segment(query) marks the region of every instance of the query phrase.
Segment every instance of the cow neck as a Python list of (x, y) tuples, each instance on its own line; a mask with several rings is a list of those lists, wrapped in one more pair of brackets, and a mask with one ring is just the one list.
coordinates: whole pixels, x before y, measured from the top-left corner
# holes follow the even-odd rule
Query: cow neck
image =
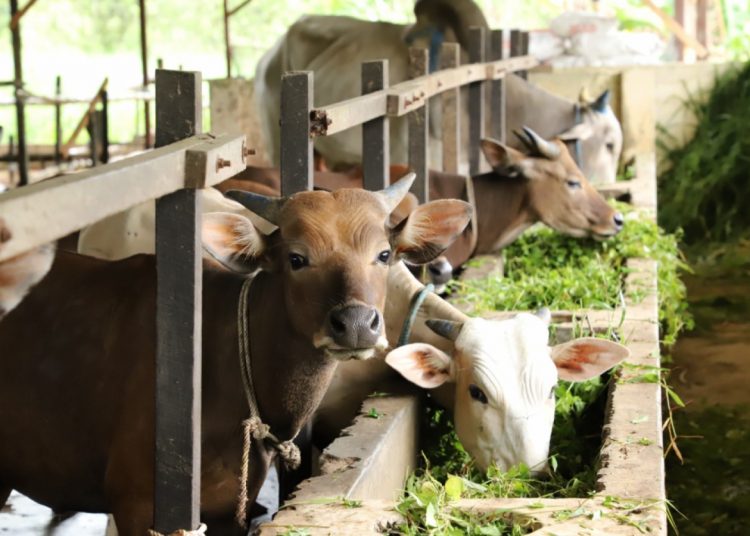
[[(400, 262), (391, 266), (389, 272), (388, 291), (385, 315), (387, 332), (389, 340), (393, 345), (397, 340), (405, 320), (409, 314), (413, 298), (421, 292), (424, 287), (411, 273), (405, 265)], [(464, 322), (468, 317), (434, 293), (428, 293), (417, 311), (409, 342), (423, 342), (432, 344), (446, 351), (454, 351), (452, 342), (435, 334), (424, 323), (429, 318), (434, 318)]]
[(484, 254), (491, 253), (508, 245), (537, 220), (530, 207), (529, 194), (525, 178), (498, 177), (496, 172), (491, 172), (473, 177), (476, 197), (478, 219), (478, 239), (475, 254)]
[[(506, 102), (506, 132), (509, 145), (516, 148), (522, 148), (522, 144), (513, 133), (514, 130), (519, 130), (525, 125), (531, 126), (543, 138), (552, 138), (576, 125), (575, 108), (574, 103), (550, 93), (512, 73), (505, 77), (505, 84), (507, 93)], [(519, 102), (524, 104), (518, 106)]]

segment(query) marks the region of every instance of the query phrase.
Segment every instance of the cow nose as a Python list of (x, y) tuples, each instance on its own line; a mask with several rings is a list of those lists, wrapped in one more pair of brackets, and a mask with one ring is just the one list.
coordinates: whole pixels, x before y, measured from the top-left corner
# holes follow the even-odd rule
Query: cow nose
[(442, 285), (448, 282), (452, 277), (453, 270), (451, 265), (445, 257), (439, 257), (432, 261), (428, 266), (428, 270), (431, 282), (435, 285)]
[(344, 305), (336, 308), (329, 313), (328, 320), (328, 327), (330, 335), (338, 346), (353, 349), (362, 349), (374, 347), (381, 335), (382, 319), (380, 312), (372, 307), (360, 305)]
[(618, 212), (614, 214), (613, 219), (614, 224), (618, 231), (621, 230), (624, 224), (624, 219), (622, 214)]

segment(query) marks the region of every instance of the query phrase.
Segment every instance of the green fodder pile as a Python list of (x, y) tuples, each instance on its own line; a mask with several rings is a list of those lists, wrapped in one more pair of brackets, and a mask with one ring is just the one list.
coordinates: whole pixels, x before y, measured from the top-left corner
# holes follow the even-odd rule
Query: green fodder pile
[[(450, 418), (444, 410), (428, 403), (426, 423), (422, 432), (425, 466), (410, 477), (398, 508), (407, 521), (396, 529), (401, 533), (410, 535), (495, 534), (525, 534), (531, 529), (525, 520), (500, 516), (487, 525), (486, 532), (481, 531), (482, 525), (462, 517), (450, 505), (451, 499), (489, 497), (585, 497), (594, 492), (596, 480), (596, 459), (600, 448), (606, 387), (610, 380), (607, 376), (578, 383), (560, 382), (556, 390), (556, 415), (551, 442), (550, 479), (536, 479), (525, 465), (504, 472), (493, 466), (484, 472), (475, 467), (456, 435)], [(619, 209), (626, 215), (626, 226), (618, 236), (606, 242), (569, 238), (543, 227), (530, 231), (506, 249), (505, 277), (454, 282), (452, 291), (477, 314), (493, 310), (531, 310), (545, 306), (555, 309), (614, 308), (622, 303), (627, 258), (648, 258), (658, 261), (659, 306), (663, 341), (671, 346), (681, 330), (693, 324), (687, 309), (685, 288), (678, 273), (687, 269), (678, 249), (679, 235), (665, 233), (655, 224), (627, 205), (620, 205)]]
[(659, 208), (659, 222), (668, 232), (683, 228), (685, 243), (722, 242), (734, 239), (750, 231), (750, 212), (745, 205), (750, 196), (750, 62), (720, 75), (709, 95), (692, 95), (685, 104), (695, 114), (697, 126), (693, 139), (681, 146), (674, 147), (674, 139), (667, 130), (661, 129), (660, 142), (670, 169), (661, 175), (658, 182)]

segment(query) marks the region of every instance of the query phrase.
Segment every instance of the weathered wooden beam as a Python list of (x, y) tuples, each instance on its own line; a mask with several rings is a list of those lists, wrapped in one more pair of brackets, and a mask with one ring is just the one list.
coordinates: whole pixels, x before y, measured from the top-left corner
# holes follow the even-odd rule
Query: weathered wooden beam
[[(468, 92), (469, 120), (469, 173), (473, 176), (479, 173), (481, 158), (480, 141), (484, 134), (485, 113), (484, 82), (480, 81), (469, 84)], [(483, 63), (485, 52), (485, 38), (484, 27), (471, 27), (469, 37), (469, 62), (474, 63)]]
[[(0, 212), (13, 236), (10, 240), (0, 245), (0, 262), (43, 244), (51, 242), (107, 217), (149, 200), (168, 194), (184, 187), (197, 186), (202, 183), (206, 186), (217, 184), (243, 170), (242, 151), (245, 135), (223, 135), (215, 138), (208, 135), (202, 135), (126, 159), (74, 174), (57, 177), (30, 185), (22, 189), (12, 189), (0, 197)], [(219, 160), (230, 163), (225, 167), (216, 168)], [(57, 207), (75, 207), (75, 210), (57, 210)], [(186, 162), (192, 152), (192, 164)], [(199, 168), (199, 161), (205, 162), (204, 168)], [(208, 152), (205, 157), (198, 156), (202, 152)]]
[[(461, 109), (460, 88), (454, 88), (442, 92), (442, 152), (443, 170), (450, 173), (458, 173), (459, 164), (461, 156)], [(444, 43), (441, 48), (440, 69), (450, 69), (458, 67), (460, 63), (460, 46), (456, 43)]]
[[(166, 535), (182, 529), (195, 530), (200, 523), (201, 391), (202, 292), (201, 209), (199, 193), (192, 189), (181, 189), (156, 200), (157, 316), (155, 454), (154, 529)], [(195, 72), (156, 70), (156, 145), (160, 147), (200, 133), (202, 129), (201, 73)]]
[[(363, 123), (362, 132), (362, 149), (363, 183), (364, 188), (370, 190), (379, 190), (385, 188), (389, 183), (389, 149), (390, 145), (389, 130), (389, 118), (384, 115)], [(388, 71), (389, 63), (387, 59), (362, 63), (362, 93), (366, 94), (385, 89), (388, 85)]]
[[(421, 107), (412, 111), (408, 117), (408, 150), (409, 166), (417, 174), (411, 190), (422, 204), (429, 200), (429, 178), (428, 174), (429, 152), (429, 108), (427, 104), (428, 95), (421, 95), (424, 101)], [(410, 64), (409, 71), (410, 79), (428, 75), (429, 63), (429, 49), (411, 47), (409, 51)]]
[(313, 108), (313, 73), (309, 71), (285, 73), (282, 78), (281, 101), (281, 144), (280, 155), (281, 193), (285, 196), (301, 191), (313, 189), (313, 144), (311, 134), (311, 112)]

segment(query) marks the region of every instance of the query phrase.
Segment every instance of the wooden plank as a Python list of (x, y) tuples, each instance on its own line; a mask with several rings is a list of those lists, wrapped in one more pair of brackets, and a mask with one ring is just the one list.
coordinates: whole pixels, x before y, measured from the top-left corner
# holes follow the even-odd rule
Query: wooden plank
[(387, 108), (388, 91), (378, 91), (373, 93), (338, 102), (324, 107), (317, 108), (312, 112), (310, 135), (315, 136), (325, 136), (341, 132), (358, 125), (385, 115)]
[[(205, 140), (201, 138), (192, 138), (171, 146), (159, 149), (97, 168), (59, 177), (6, 192), (0, 198), (0, 212), (14, 236), (0, 247), (0, 260), (4, 260), (60, 238), (91, 224), (143, 202), (174, 191), (184, 186), (185, 160), (186, 150), (200, 145)], [(75, 210), (59, 210), (65, 208), (75, 207)]]
[[(461, 151), (461, 106), (460, 91), (457, 87), (442, 92), (442, 155), (443, 171), (450, 173), (458, 173)], [(443, 43), (440, 54), (440, 69), (451, 69), (459, 66), (461, 49), (458, 43)]]
[[(429, 198), (429, 179), (428, 175), (429, 149), (428, 137), (429, 129), (429, 107), (424, 105), (410, 113), (408, 117), (408, 145), (409, 165), (416, 174), (416, 178), (411, 189), (421, 203), (427, 202)], [(429, 66), (429, 50), (420, 48), (409, 48), (410, 64), (409, 71), (411, 79), (427, 75)], [(425, 105), (428, 97), (424, 97)]]
[[(202, 260), (200, 223), (201, 207), (197, 189), (182, 189), (156, 200), (157, 327), (154, 528), (165, 535), (181, 529), (195, 530), (200, 523), (201, 397), (202, 283)], [(199, 72), (156, 70), (156, 146), (163, 146), (200, 133), (202, 129), (202, 78)]]
[(639, 154), (654, 152), (656, 147), (656, 120), (657, 102), (654, 96), (656, 87), (654, 70), (649, 68), (633, 68), (624, 70), (620, 77), (620, 92), (621, 98), (620, 117), (623, 133), (623, 145), (624, 149), (621, 160), (627, 162)]
[[(484, 81), (469, 83), (468, 93), (469, 119), (469, 171), (472, 176), (479, 174), (481, 159), (480, 141), (484, 134), (485, 111), (484, 88)], [(471, 27), (469, 37), (469, 62), (474, 63), (484, 63), (485, 41), (484, 27)]]
[[(490, 136), (499, 141), (505, 143), (505, 93), (504, 82), (502, 78), (495, 79), (491, 82), (490, 105)], [(493, 30), (490, 35), (490, 59), (495, 61), (503, 59), (504, 51), (503, 46), (504, 38), (504, 34), (503, 30)]]
[(280, 156), (281, 190), (282, 195), (287, 196), (300, 191), (313, 190), (313, 145), (310, 133), (311, 122), (310, 113), (313, 108), (313, 73), (309, 71), (285, 73), (282, 77), (281, 104), (281, 147)]
[[(389, 183), (389, 119), (385, 115), (363, 123), (362, 140), (363, 188), (370, 190), (379, 190), (385, 188)], [(389, 63), (387, 59), (362, 63), (362, 93), (366, 94), (385, 89), (388, 85), (388, 72)]]

